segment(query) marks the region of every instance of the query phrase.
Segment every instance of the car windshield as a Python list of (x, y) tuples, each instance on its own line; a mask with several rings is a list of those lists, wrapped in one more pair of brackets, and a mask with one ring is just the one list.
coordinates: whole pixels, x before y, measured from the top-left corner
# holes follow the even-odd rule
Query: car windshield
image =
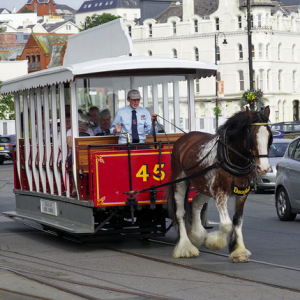
[(286, 143), (277, 143), (275, 142), (271, 145), (269, 153), (269, 157), (283, 157), (284, 153), (285, 153), (286, 149), (289, 144), (288, 142)]

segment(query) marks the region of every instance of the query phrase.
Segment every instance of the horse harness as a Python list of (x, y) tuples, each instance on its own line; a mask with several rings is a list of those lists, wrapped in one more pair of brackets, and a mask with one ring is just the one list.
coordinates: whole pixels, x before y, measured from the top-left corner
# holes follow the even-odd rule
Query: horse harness
[[(216, 141), (209, 152), (199, 161), (194, 165), (188, 168), (184, 168), (180, 166), (184, 171), (191, 170), (199, 165), (207, 158), (209, 154), (218, 142), (217, 155), (219, 161), (207, 167), (188, 176), (179, 179), (173, 180), (163, 184), (153, 186), (149, 188), (138, 191), (133, 191), (132, 194), (152, 191), (158, 188), (167, 186), (181, 182), (190, 179), (197, 177), (204, 174), (213, 169), (221, 167), (232, 176), (232, 189), (233, 193), (239, 196), (243, 196), (249, 193), (250, 189), (250, 180), (248, 175), (253, 172), (255, 168), (254, 159), (256, 157), (268, 157), (268, 154), (264, 155), (255, 155), (251, 154), (250, 158), (248, 158), (238, 152), (226, 143), (226, 130), (225, 130), (222, 137), (217, 136)], [(248, 163), (245, 167), (241, 167), (231, 163), (228, 157), (228, 149), (229, 149), (242, 158), (248, 162)], [(234, 176), (239, 177), (248, 176), (248, 186), (244, 187), (237, 187), (234, 182)], [(251, 126), (268, 126), (268, 123), (252, 123)], [(172, 160), (177, 163), (174, 159), (172, 155), (171, 156)], [(252, 132), (255, 130), (253, 128)], [(249, 150), (251, 151), (251, 147)], [(251, 134), (251, 132), (248, 133)]]

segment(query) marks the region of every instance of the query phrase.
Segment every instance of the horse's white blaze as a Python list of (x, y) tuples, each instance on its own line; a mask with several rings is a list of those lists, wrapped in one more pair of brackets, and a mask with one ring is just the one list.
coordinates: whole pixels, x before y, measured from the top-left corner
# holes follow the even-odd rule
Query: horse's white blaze
[[(260, 155), (264, 155), (268, 154), (268, 147), (269, 133), (266, 127), (264, 126), (260, 126), (257, 133), (257, 140), (258, 154)], [(264, 158), (259, 158), (258, 170), (257, 170), (259, 174), (264, 174), (268, 171), (270, 167), (269, 162), (267, 157), (262, 157)]]

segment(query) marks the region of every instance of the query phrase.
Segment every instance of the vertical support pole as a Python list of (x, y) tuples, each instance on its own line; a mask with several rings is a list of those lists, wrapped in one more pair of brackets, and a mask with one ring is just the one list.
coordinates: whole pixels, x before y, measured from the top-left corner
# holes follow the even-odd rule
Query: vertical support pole
[(21, 129), (20, 110), (20, 96), (18, 92), (16, 93), (14, 93), (14, 98), (15, 116), (15, 120), (16, 138), (16, 152), (15, 161), (17, 169), (19, 183), (22, 188), (21, 175), (21, 168), (20, 149), (20, 141), (19, 141), (22, 137)]
[[(174, 82), (173, 80), (173, 90), (174, 108), (174, 122), (177, 127), (180, 128), (180, 105), (179, 100), (180, 102), (179, 95), (179, 83), (176, 79)], [(175, 128), (175, 132), (180, 132), (179, 129)]]
[[(216, 73), (215, 82), (216, 92), (216, 96), (215, 107), (218, 107), (218, 77)], [(217, 67), (217, 57), (218, 41), (218, 36), (219, 35), (215, 34), (215, 64)], [(215, 115), (216, 119), (216, 133), (218, 129), (218, 114)]]
[(61, 153), (61, 164), (64, 187), (66, 192), (66, 196), (70, 198), (70, 187), (69, 189), (70, 184), (69, 177), (67, 173), (66, 166), (66, 160), (68, 155), (67, 142), (66, 134), (65, 109), (64, 84), (60, 84), (59, 87), (59, 95), (60, 115), (60, 123)]
[[(163, 115), (164, 119), (169, 120), (169, 109), (168, 92), (168, 81), (164, 81), (166, 82), (163, 82)], [(164, 127), (165, 132), (168, 133), (170, 132), (170, 126), (169, 122), (163, 121)], [(159, 129), (160, 131), (160, 128)]]
[(158, 113), (158, 84), (153, 84), (152, 94), (153, 96), (153, 111), (156, 113)]
[(45, 143), (45, 164), (48, 181), (50, 192), (53, 196), (54, 192), (54, 191), (53, 171), (50, 167), (50, 163), (52, 150), (51, 140), (50, 125), (50, 118), (49, 113), (50, 109), (49, 100), (49, 91), (48, 87), (44, 87), (43, 89), (44, 109), (44, 121), (45, 127), (44, 125)]
[[(250, 86), (250, 90), (253, 90), (253, 71), (252, 52), (252, 38), (251, 21), (250, 2), (250, 0), (247, 0), (247, 25), (248, 43), (248, 47), (249, 65), (249, 76)], [(253, 112), (254, 108), (254, 104), (250, 104), (250, 108)]]
[(189, 116), (189, 122), (190, 126), (189, 131), (194, 131), (196, 130), (195, 117), (195, 104), (194, 85), (194, 80), (193, 76), (189, 76), (187, 83), (188, 85), (188, 102), (189, 110), (188, 108)]
[(24, 141), (24, 151), (25, 169), (29, 187), (29, 191), (33, 191), (32, 172), (30, 165), (30, 157), (31, 153), (30, 144), (30, 137), (31, 133), (29, 127), (29, 116), (28, 111), (29, 113), (27, 90), (23, 91), (23, 121)]
[[(36, 91), (36, 101), (37, 101), (36, 105), (37, 125), (38, 153), (39, 160), (38, 164), (39, 176), (41, 181), (43, 193), (46, 193), (46, 175), (45, 170), (43, 167), (43, 162), (45, 153), (44, 146), (44, 123), (42, 109), (41, 101), (42, 103), (41, 96), (41, 90), (39, 87)], [(44, 111), (44, 106), (43, 109)]]
[(78, 120), (78, 107), (76, 93), (76, 85), (75, 81), (70, 83), (71, 97), (71, 110), (72, 130), (72, 141), (73, 145), (72, 149), (72, 153), (73, 161), (72, 159), (73, 167), (73, 174), (74, 186), (76, 186), (77, 192), (78, 196), (79, 195), (77, 185), (77, 168), (76, 155), (75, 138), (79, 137)]
[(148, 85), (144, 86), (143, 87), (143, 97), (142, 95), (143, 99), (143, 107), (146, 107), (144, 108), (148, 107)]
[(51, 86), (51, 97), (52, 117), (52, 133), (53, 153), (52, 157), (53, 165), (53, 170), (56, 183), (57, 192), (60, 197), (62, 195), (61, 186), (61, 177), (57, 166), (59, 153), (58, 133), (58, 129), (57, 122), (58, 122), (57, 115), (57, 108), (56, 89), (56, 85), (52, 85), (54, 86)]
[(37, 130), (36, 124), (35, 95), (35, 90), (31, 89), (29, 93), (30, 113), (30, 118), (31, 138), (31, 160), (33, 177), (36, 191), (39, 191), (39, 174), (38, 170), (35, 165), (37, 157), (38, 152), (37, 149), (38, 145), (37, 144), (37, 133), (36, 128)]

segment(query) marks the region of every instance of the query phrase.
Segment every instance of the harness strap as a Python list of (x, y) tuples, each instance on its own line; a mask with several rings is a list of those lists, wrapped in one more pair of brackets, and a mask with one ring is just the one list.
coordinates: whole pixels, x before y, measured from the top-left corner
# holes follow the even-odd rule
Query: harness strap
[(219, 139), (219, 142), (223, 144), (224, 146), (228, 148), (233, 152), (248, 162), (248, 161), (252, 161), (251, 160), (238, 152), (233, 148), (229, 145), (222, 141), (222, 139)]

